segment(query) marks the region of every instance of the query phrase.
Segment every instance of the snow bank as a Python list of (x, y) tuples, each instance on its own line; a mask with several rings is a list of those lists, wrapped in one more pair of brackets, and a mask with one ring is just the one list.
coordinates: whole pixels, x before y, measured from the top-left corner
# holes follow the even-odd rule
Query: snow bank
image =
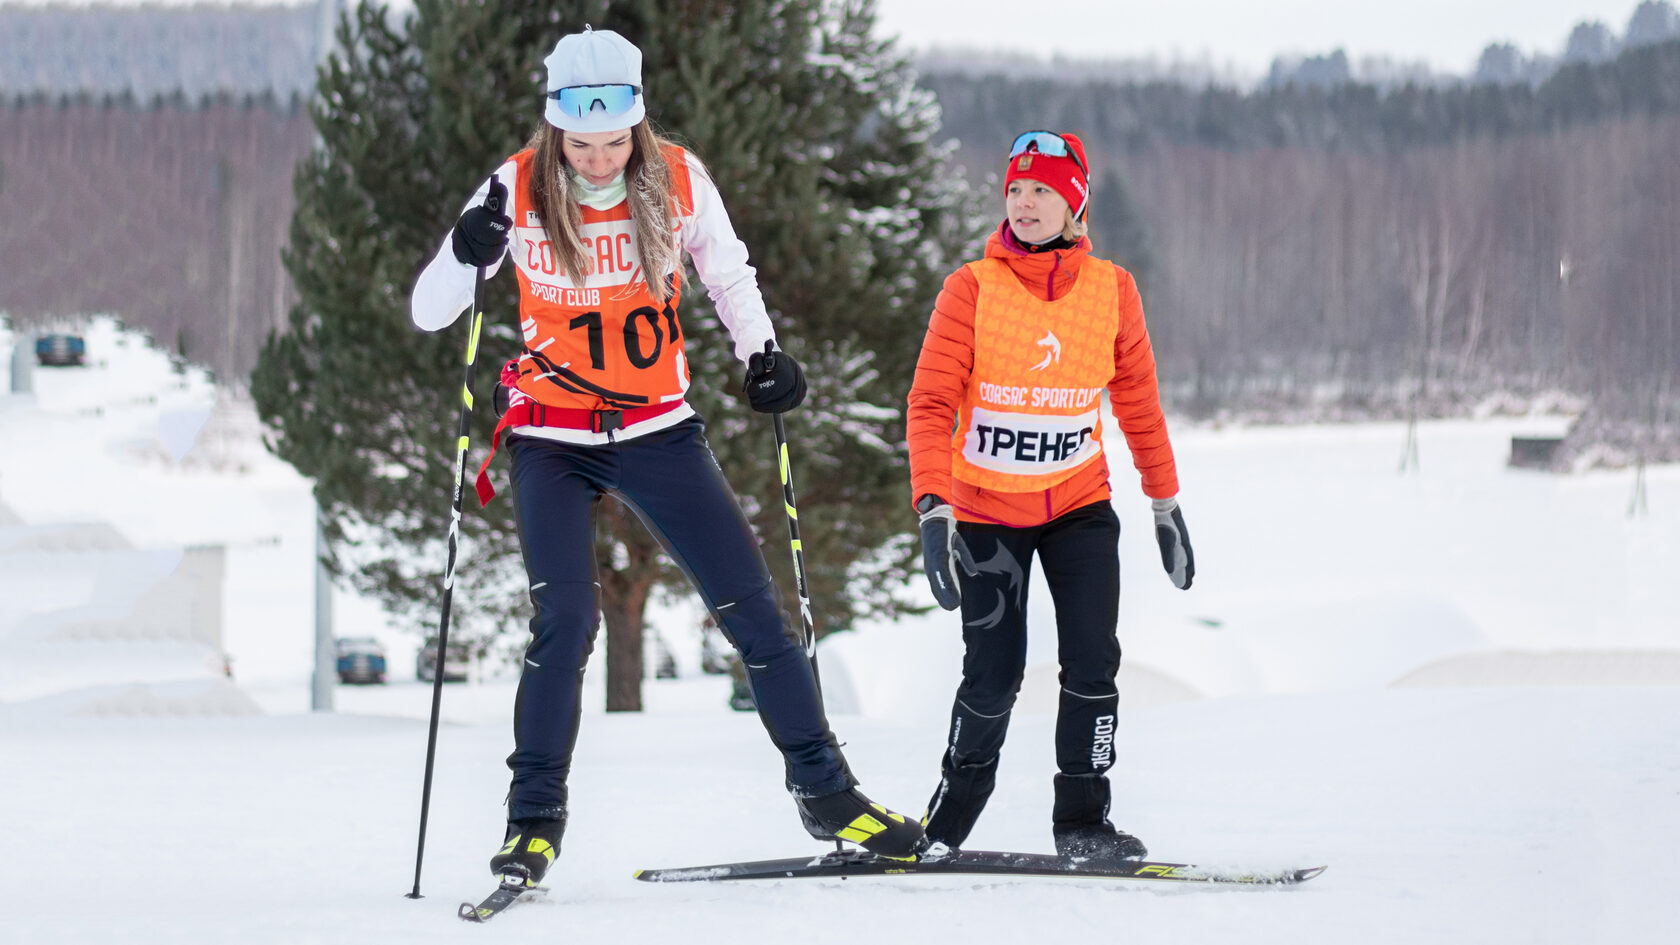
[[(1665, 884), (1680, 835), (1680, 777), (1671, 756), (1680, 735), (1680, 687), (1409, 689), (1199, 700), (1122, 713), (1113, 817), (1164, 859), (1215, 865), (1329, 864), (1324, 875), (1296, 889), (1191, 889), (1074, 880), (938, 877), (679, 885), (636, 883), (633, 870), (822, 851), (802, 830), (782, 788), (781, 765), (756, 717), (721, 709), (588, 716), (580, 734), (570, 796), (572, 819), (544, 901), (518, 906), (482, 930), (455, 919), (456, 903), (490, 891), (486, 862), (501, 838), (511, 733), (505, 721), (442, 727), (420, 899), (411, 899), (426, 702), (405, 718), (307, 714), (242, 718), (66, 717), (20, 719), (0, 705), (0, 809), (18, 813), (4, 820), (0, 880), (7, 942), (328, 945), (528, 939), (738, 945), (745, 928), (761, 942), (852, 943), (882, 928), (903, 939), (1005, 945), (1045, 938), (1299, 945), (1310, 942), (1410, 945), (1430, 941), (1525, 945), (1669, 941), (1677, 927)], [(1049, 851), (1053, 718), (1029, 713), (1015, 718), (994, 795), (972, 838), (973, 847)], [(873, 798), (917, 814), (936, 784), (944, 715), (885, 720), (837, 718), (850, 761)], [(98, 831), (99, 887), (64, 900), (62, 861), (67, 839)], [(399, 687), (370, 687), (356, 693), (376, 698)]]
[(120, 717), (170, 717), (183, 718), (258, 715), (263, 711), (254, 700), (230, 680), (211, 676), (212, 667), (206, 666), (203, 679), (153, 683), (80, 686), (6, 707), (6, 718), (19, 725), (41, 724), (42, 720), (73, 717), (115, 718)]
[(1441, 660), (1419, 667), (1396, 680), (1392, 685), (1407, 687), (1545, 685), (1602, 685), (1613, 686), (1680, 685), (1680, 652), (1669, 651), (1578, 651), (1530, 652), (1508, 651), (1466, 654)]

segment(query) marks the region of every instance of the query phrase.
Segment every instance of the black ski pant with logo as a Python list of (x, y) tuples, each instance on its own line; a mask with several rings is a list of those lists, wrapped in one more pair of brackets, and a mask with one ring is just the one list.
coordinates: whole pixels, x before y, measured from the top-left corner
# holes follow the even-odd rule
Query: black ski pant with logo
[(575, 445), (529, 436), (511, 437), (512, 492), (534, 614), (515, 706), (515, 751), (507, 758), (512, 774), (508, 819), (565, 816), (566, 784), (579, 726), (583, 671), (597, 631), (600, 611), (594, 540), (596, 506), (609, 495), (631, 508), (689, 577), (726, 636), (742, 654), (761, 719), (785, 761), (787, 786), (796, 797), (823, 796), (856, 784), (830, 730), (804, 648), (782, 619), (779, 597), (752, 532), (705, 439), (703, 422), (693, 417), (666, 429), (603, 445)]
[(963, 575), (962, 615), (965, 650), (961, 682), (955, 699), (939, 785), (929, 803), (926, 827), (929, 839), (958, 847), (967, 838), (995, 786), (997, 767), (1012, 709), (1023, 680), (1027, 651), (1027, 597), (1033, 557), (1038, 556), (1055, 607), (1061, 692), (1055, 737), (1057, 764), (1062, 776), (1098, 778), (1113, 765), (1113, 740), (1117, 706), (1115, 679), (1121, 659), (1117, 622), (1120, 582), (1118, 553), (1119, 521), (1107, 500), (1077, 508), (1039, 527), (1015, 527), (958, 522), (957, 527), (979, 568), (979, 576)]

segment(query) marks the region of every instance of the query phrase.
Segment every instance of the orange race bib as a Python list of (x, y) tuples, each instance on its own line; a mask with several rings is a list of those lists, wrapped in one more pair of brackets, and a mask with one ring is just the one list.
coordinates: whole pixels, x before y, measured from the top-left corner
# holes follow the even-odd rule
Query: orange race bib
[[(623, 409), (683, 399), (690, 380), (677, 313), (678, 291), (665, 301), (655, 300), (642, 273), (628, 201), (603, 212), (584, 206), (580, 236), (595, 270), (580, 279), (561, 271), (551, 243), (530, 200), (527, 182), (534, 165), (534, 151), (526, 150), (514, 156), (519, 185), (513, 188), (514, 233), (510, 245), (521, 293), (520, 314), (524, 348), (518, 362), (517, 390), (547, 406), (583, 409)], [(669, 149), (664, 156), (670, 166), (679, 219), (692, 213), (693, 200), (686, 159), (681, 149)]]

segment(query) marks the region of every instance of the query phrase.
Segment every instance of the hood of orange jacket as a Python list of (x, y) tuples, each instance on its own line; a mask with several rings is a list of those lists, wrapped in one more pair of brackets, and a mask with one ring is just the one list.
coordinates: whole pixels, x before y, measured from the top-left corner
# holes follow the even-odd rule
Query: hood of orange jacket
[(1024, 286), (1041, 300), (1054, 301), (1067, 293), (1077, 279), (1077, 274), (1090, 253), (1091, 244), (1088, 238), (1081, 237), (1072, 247), (1033, 252), (1015, 238), (1006, 220), (990, 235), (985, 248), (985, 257), (1004, 260)]

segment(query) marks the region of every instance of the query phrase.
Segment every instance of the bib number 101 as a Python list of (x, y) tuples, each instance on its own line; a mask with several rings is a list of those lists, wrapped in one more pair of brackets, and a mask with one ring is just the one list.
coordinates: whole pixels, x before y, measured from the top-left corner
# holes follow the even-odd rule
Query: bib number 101
[[(662, 311), (648, 306), (641, 306), (631, 311), (625, 318), (622, 334), (626, 358), (636, 369), (647, 369), (659, 362), (667, 337), (674, 342), (678, 336), (678, 326), (673, 308), (667, 302)], [(569, 320), (568, 327), (573, 330), (586, 329), (591, 365), (596, 370), (605, 370), (606, 366), (602, 312), (590, 310)], [(641, 321), (646, 322), (652, 341), (652, 352), (644, 351), (642, 333), (638, 326)], [(663, 314), (666, 330), (661, 330), (660, 319)]]

